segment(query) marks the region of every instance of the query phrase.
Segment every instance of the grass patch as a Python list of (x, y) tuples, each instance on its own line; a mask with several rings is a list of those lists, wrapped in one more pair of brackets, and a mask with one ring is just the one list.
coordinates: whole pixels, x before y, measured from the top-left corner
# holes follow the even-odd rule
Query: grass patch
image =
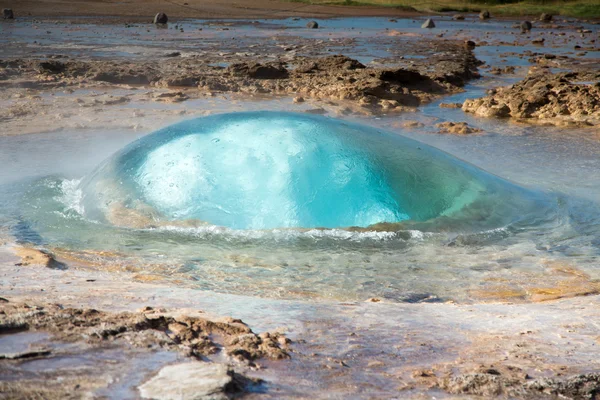
[(478, 12), (484, 9), (489, 10), (494, 15), (512, 16), (533, 15), (538, 15), (545, 12), (549, 14), (591, 19), (600, 19), (600, 0), (594, 0), (425, 0), (421, 1), (417, 0), (288, 0), (288, 1), (312, 4), (331, 5), (392, 7), (409, 11), (432, 12)]

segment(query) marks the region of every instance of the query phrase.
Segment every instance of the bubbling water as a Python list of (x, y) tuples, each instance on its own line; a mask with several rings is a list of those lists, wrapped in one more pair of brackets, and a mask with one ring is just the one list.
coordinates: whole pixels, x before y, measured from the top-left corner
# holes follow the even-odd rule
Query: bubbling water
[(81, 183), (83, 209), (87, 217), (99, 221), (126, 225), (133, 220), (149, 224), (188, 221), (237, 229), (310, 228), (331, 228), (391, 226), (398, 223), (414, 225), (422, 229), (492, 229), (516, 222), (545, 204), (543, 197), (492, 175), (436, 149), (407, 138), (373, 128), (326, 117), (280, 112), (246, 112), (193, 119), (167, 127), (134, 142), (107, 160)]

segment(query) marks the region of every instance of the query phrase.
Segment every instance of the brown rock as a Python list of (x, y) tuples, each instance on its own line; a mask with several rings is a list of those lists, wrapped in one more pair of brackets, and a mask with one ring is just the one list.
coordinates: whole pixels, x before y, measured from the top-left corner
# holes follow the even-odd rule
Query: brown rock
[(481, 132), (481, 130), (477, 128), (470, 127), (466, 122), (444, 122), (435, 125), (439, 129), (439, 133), (446, 133), (463, 135)]

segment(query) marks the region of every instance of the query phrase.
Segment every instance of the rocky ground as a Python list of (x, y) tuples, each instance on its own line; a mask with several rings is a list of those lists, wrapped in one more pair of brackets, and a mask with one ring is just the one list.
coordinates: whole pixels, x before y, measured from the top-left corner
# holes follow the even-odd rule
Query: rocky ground
[[(427, 61), (435, 66), (432, 70), (426, 63), (414, 65), (412, 69), (367, 67), (356, 60), (340, 55), (313, 58), (288, 56), (277, 61), (262, 63), (252, 57), (239, 57), (238, 61), (227, 67), (210, 65), (202, 58), (188, 57), (182, 58), (177, 54), (160, 61), (121, 62), (107, 61), (77, 61), (56, 59), (40, 61), (18, 59), (0, 62), (0, 84), (6, 87), (38, 89), (95, 87), (101, 84), (146, 86), (179, 90), (193, 88), (200, 91), (194, 95), (243, 94), (295, 95), (297, 103), (309, 98), (336, 103), (348, 108), (348, 112), (356, 111), (367, 112), (398, 111), (417, 107), (441, 96), (461, 91), (466, 82), (479, 76), (477, 70), (478, 63), (471, 50), (460, 42), (442, 41), (432, 45), (431, 51), (436, 53)], [(19, 116), (20, 109), (3, 109), (0, 121), (6, 121)], [(176, 93), (160, 98), (166, 101), (185, 101), (188, 95)], [(214, 59), (211, 64), (218, 64), (220, 60)], [(442, 54), (437, 53), (440, 49), (445, 49)]]
[(513, 85), (493, 90), (487, 97), (465, 101), (462, 108), (466, 112), (473, 113), (478, 116), (503, 118), (510, 117), (523, 122), (546, 124), (561, 126), (594, 126), (600, 124), (600, 71), (585, 73), (581, 72), (549, 73), (536, 73)]
[[(62, 269), (48, 268), (47, 258), (31, 251), (16, 258), (10, 248), (2, 248), (2, 296), (0, 300), (0, 383), (2, 398), (114, 398), (116, 392), (123, 398), (168, 398), (166, 394), (180, 393), (185, 398), (303, 398), (327, 391), (332, 397), (411, 398), (504, 397), (526, 399), (595, 399), (600, 389), (598, 370), (598, 296), (578, 297), (546, 303), (457, 305), (452, 303), (390, 304), (380, 301), (361, 303), (321, 303), (261, 299), (204, 292), (153, 283), (134, 283), (129, 275), (85, 271), (66, 261)], [(214, 314), (232, 314), (256, 327), (257, 333), (238, 318), (215, 318)]]

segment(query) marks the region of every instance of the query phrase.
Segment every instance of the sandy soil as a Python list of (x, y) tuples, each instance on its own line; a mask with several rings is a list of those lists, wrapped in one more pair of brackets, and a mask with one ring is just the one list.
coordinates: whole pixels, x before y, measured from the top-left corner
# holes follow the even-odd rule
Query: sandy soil
[(187, 0), (183, 1), (151, 0), (108, 1), (94, 0), (71, 1), (57, 0), (28, 0), (24, 1), (2, 0), (0, 4), (0, 8), (12, 8), (15, 13), (15, 17), (24, 16), (51, 16), (72, 17), (76, 16), (93, 17), (120, 17), (124, 20), (137, 21), (151, 20), (156, 13), (164, 12), (173, 20), (177, 18), (258, 18), (263, 19), (270, 18), (303, 17), (326, 18), (345, 16), (392, 16), (396, 17), (416, 15), (420, 13), (389, 7), (350, 7), (314, 5), (273, 0), (256, 0), (251, 2), (226, 0)]

